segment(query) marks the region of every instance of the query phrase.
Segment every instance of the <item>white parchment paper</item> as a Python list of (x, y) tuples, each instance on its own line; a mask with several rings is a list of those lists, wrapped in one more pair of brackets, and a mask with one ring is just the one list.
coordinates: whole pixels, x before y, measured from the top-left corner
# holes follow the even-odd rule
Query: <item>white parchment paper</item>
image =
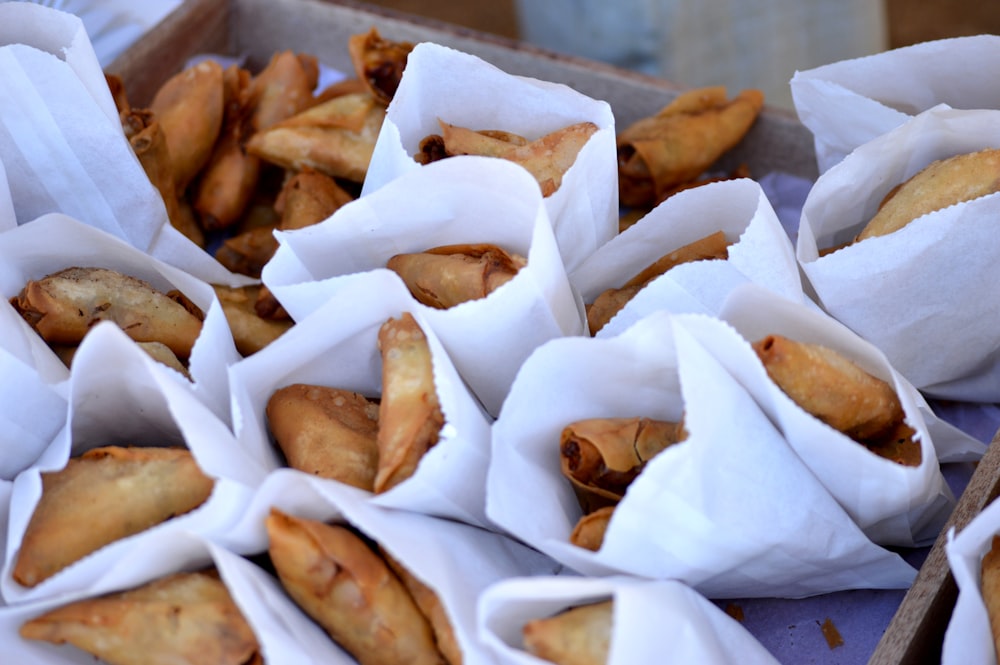
[(610, 104), (586, 96), (565, 85), (511, 75), (475, 56), (430, 42), (418, 43), (408, 57), (406, 69), (390, 105), (371, 159), (361, 195), (368, 195), (404, 173), (421, 167), (413, 159), (422, 138), (442, 132), (437, 120), (475, 130), (505, 130), (532, 140), (572, 124), (589, 121), (598, 127), (563, 177), (560, 188), (544, 200), (566, 267), (572, 270), (581, 260), (618, 233), (618, 190), (615, 124)]

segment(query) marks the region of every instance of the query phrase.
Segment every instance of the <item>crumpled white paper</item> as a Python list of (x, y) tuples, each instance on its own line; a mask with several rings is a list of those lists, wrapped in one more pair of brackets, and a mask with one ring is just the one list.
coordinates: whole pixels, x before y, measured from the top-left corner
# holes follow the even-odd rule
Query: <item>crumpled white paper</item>
[(854, 59), (845, 60), (796, 73), (789, 82), (798, 118), (813, 133), (820, 173), (825, 172), (856, 148), (907, 121), (911, 117), (940, 104), (963, 109), (1000, 109), (1000, 93), (994, 83), (1000, 75), (1000, 36), (986, 34), (929, 41)]
[(633, 297), (596, 335), (604, 337), (617, 334), (651, 312), (662, 309), (677, 313), (685, 312), (715, 314), (728, 293), (737, 285), (749, 282), (761, 284), (789, 298), (804, 299), (798, 266), (791, 243), (760, 185), (748, 178), (716, 182), (683, 191), (665, 200), (635, 224), (601, 247), (570, 274), (570, 279), (586, 303), (590, 303), (605, 290), (619, 287), (666, 253), (720, 230), (725, 232), (730, 245), (726, 260), (704, 260), (679, 265), (653, 280)]
[[(446, 159), (406, 173), (369, 195), (348, 203), (323, 222), (299, 230), (276, 233), (281, 245), (263, 271), (262, 280), (293, 318), (300, 321), (334, 294), (346, 288), (366, 288), (373, 298), (409, 299), (406, 308), (420, 312), (441, 341), (461, 375), (492, 415), (496, 415), (521, 362), (541, 343), (557, 337), (582, 334), (585, 329), (582, 304), (569, 283), (536, 181), (523, 169), (505, 160), (465, 156)], [(397, 253), (419, 252), (441, 245), (490, 243), (526, 258), (528, 263), (508, 282), (485, 297), (442, 310), (417, 303), (396, 273), (385, 268), (387, 260)], [(384, 287), (360, 286), (370, 279), (377, 280)]]
[[(240, 455), (234, 437), (226, 423), (215, 416), (183, 383), (177, 372), (155, 361), (128, 340), (116, 326), (104, 322), (95, 327), (79, 347), (69, 382), (69, 414), (66, 424), (35, 465), (19, 474), (14, 480), (10, 504), (8, 537), (0, 583), (0, 591), (8, 603), (19, 603), (77, 591), (99, 594), (124, 582), (147, 581), (172, 564), (162, 561), (156, 566), (137, 565), (132, 556), (148, 539), (161, 544), (180, 533), (191, 532), (210, 538), (225, 533), (231, 523), (240, 518), (253, 490), (263, 479)], [(211, 497), (199, 507), (142, 532), (103, 547), (33, 587), (24, 587), (13, 580), (11, 573), (25, 529), (41, 493), (41, 473), (62, 469), (69, 458), (103, 445), (187, 446), (203, 471), (216, 480)]]
[(442, 132), (437, 120), (475, 130), (504, 130), (533, 140), (574, 123), (589, 121), (598, 127), (563, 177), (560, 188), (544, 200), (564, 262), (569, 270), (618, 232), (618, 187), (614, 116), (607, 102), (594, 100), (565, 85), (509, 74), (477, 57), (437, 44), (426, 42), (417, 44), (408, 56), (406, 68), (378, 136), (361, 195), (368, 195), (402, 174), (421, 167), (413, 159), (422, 138)]
[(31, 3), (13, 2), (0, 4), (0, 117), (0, 159), (3, 163), (17, 224), (26, 224), (47, 213), (60, 212), (94, 226), (163, 261), (212, 283), (244, 283), (170, 225), (161, 196), (150, 182), (125, 137), (107, 82), (79, 17)]
[(610, 599), (614, 601), (613, 627), (607, 665), (622, 665), (638, 663), (686, 664), (693, 663), (776, 665), (778, 661), (738, 622), (691, 588), (674, 580), (646, 580), (622, 576), (595, 578), (562, 576), (548, 577), (516, 578), (495, 583), (480, 595), (478, 617), (480, 640), (496, 655), (498, 665), (537, 665), (543, 661), (523, 650), (522, 631), (526, 621), (547, 617), (574, 606)]
[[(742, 339), (709, 333), (698, 337), (742, 384), (777, 425), (800, 458), (868, 536), (878, 544), (911, 547), (930, 544), (936, 538), (956, 503), (942, 473), (940, 463), (942, 456), (952, 461), (978, 461), (987, 446), (937, 418), (917, 391), (889, 365), (883, 354), (838, 322), (814, 308), (782, 298), (755, 285), (747, 285), (734, 291), (721, 309), (718, 317), (731, 325)], [(817, 344), (836, 350), (870, 373), (892, 385), (901, 402), (907, 423), (916, 430), (920, 443), (922, 460), (918, 467), (905, 466), (886, 460), (802, 410), (771, 380), (750, 345), (770, 334), (782, 335), (798, 341)]]
[(993, 535), (1000, 534), (1000, 502), (994, 500), (976, 516), (956, 535), (954, 528), (949, 530), (945, 550), (951, 571), (958, 588), (958, 596), (945, 633), (942, 650), (942, 665), (959, 665), (965, 663), (979, 663), (983, 665), (994, 665), (998, 661), (986, 608), (981, 591), (981, 562), (983, 557), (991, 548)]
[[(692, 333), (732, 335), (728, 325), (704, 315), (655, 312), (614, 338), (566, 338), (545, 344), (525, 363), (493, 428), (492, 453), (487, 486), (487, 514), (499, 527), (585, 575), (625, 574), (683, 581), (709, 597), (800, 597), (848, 588), (907, 588), (916, 572), (900, 557), (872, 543), (805, 466), (757, 404)], [(600, 550), (594, 552), (569, 544), (569, 535), (582, 513), (569, 482), (560, 473), (559, 436), (564, 426), (581, 418), (641, 416), (677, 422), (682, 416), (689, 438), (662, 451), (645, 466), (615, 510)]]
[(265, 412), (266, 404), (275, 390), (294, 383), (316, 384), (348, 389), (373, 398), (381, 395), (381, 356), (377, 346), (378, 330), (384, 322), (409, 310), (424, 331), (432, 353), (435, 386), (445, 422), (438, 442), (424, 454), (413, 476), (383, 493), (372, 496), (372, 502), (383, 506), (428, 513), (486, 526), (484, 485), (489, 456), (490, 418), (460, 378), (446, 351), (422, 313), (414, 310), (408, 292), (391, 287), (399, 278), (387, 270), (373, 275), (361, 275), (268, 346), (233, 366), (230, 373), (234, 429), (246, 456), (260, 467), (271, 471), (280, 467), (279, 453), (268, 431)]
[(874, 214), (886, 194), (932, 161), (1000, 144), (1000, 111), (963, 111), (940, 106), (924, 112), (895, 129), (862, 146), (818, 179), (803, 207), (796, 251), (800, 264), (823, 309), (884, 351), (893, 367), (927, 396), (975, 402), (1000, 402), (1000, 362), (996, 350), (1000, 342), (1000, 310), (993, 306), (992, 286), (1000, 277), (999, 246), (996, 239), (1000, 195), (993, 194), (930, 213), (888, 235), (871, 238), (820, 257), (819, 251), (851, 241)]

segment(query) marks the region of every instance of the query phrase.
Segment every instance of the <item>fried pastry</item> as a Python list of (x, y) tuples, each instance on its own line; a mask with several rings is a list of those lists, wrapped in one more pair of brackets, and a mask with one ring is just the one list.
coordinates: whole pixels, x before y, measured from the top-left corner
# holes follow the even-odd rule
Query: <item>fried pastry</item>
[(90, 450), (78, 457), (70, 459), (62, 470), (42, 474), (42, 494), (26, 528), (13, 570), (13, 578), (22, 586), (33, 587), (78, 560), (106, 545), (150, 528), (167, 520), (195, 509), (207, 500), (215, 482), (202, 472), (189, 451), (178, 448), (127, 447), (108, 446)]
[(405, 311), (400, 317), (390, 319), (381, 326), (377, 337), (382, 360), (382, 390), (377, 441), (379, 460), (374, 487), (376, 494), (386, 491), (412, 476), (424, 454), (437, 443), (444, 421), (435, 386), (431, 353), (426, 336), (411, 314)]
[(248, 356), (257, 352), (279, 337), (294, 325), (294, 321), (289, 318), (266, 318), (259, 316), (256, 310), (257, 301), (261, 287), (257, 285), (249, 285), (241, 287), (231, 287), (220, 285), (212, 285), (219, 300), (231, 331), (237, 349), (241, 355)]
[(608, 505), (581, 516), (570, 535), (570, 543), (579, 547), (593, 551), (597, 551), (601, 548), (608, 525), (615, 509), (615, 505)]
[(436, 247), (417, 253), (398, 254), (388, 259), (386, 267), (400, 275), (413, 296), (424, 305), (440, 309), (447, 309), (460, 303), (485, 297), (500, 286), (511, 280), (526, 263), (526, 259), (516, 254), (512, 254), (493, 244), (461, 244)]
[(531, 620), (523, 626), (523, 639), (526, 650), (536, 656), (557, 665), (605, 665), (609, 654), (613, 623), (613, 600), (578, 605), (550, 617)]
[(49, 611), (24, 623), (19, 631), (23, 638), (61, 644), (71, 644), (112, 665), (262, 665), (258, 641), (215, 570), (174, 574), (131, 590), (78, 601)]
[(23, 318), (50, 344), (78, 344), (93, 325), (100, 321), (113, 321), (131, 338), (138, 342), (158, 341), (169, 347), (178, 358), (187, 359), (202, 327), (202, 321), (187, 305), (155, 289), (145, 281), (109, 269), (93, 267), (72, 267), (36, 280), (29, 281), (11, 303)]
[(383, 561), (362, 539), (347, 527), (298, 518), (273, 509), (266, 522), (269, 539), (269, 553), (282, 585), (299, 607), (325, 629), (336, 642), (355, 657), (361, 665), (445, 665), (436, 647), (431, 627), (404, 586)]
[(330, 387), (300, 383), (286, 386), (275, 391), (268, 400), (266, 411), (269, 428), (290, 466), (305, 472), (336, 480), (369, 491), (373, 491), (378, 461), (377, 435), (379, 405), (356, 392)]
[(382, 105), (388, 105), (392, 99), (403, 75), (409, 54), (414, 47), (414, 43), (403, 41), (393, 41), (383, 38), (374, 26), (367, 33), (351, 35), (348, 42), (348, 49), (356, 76), (362, 82), (373, 97)]

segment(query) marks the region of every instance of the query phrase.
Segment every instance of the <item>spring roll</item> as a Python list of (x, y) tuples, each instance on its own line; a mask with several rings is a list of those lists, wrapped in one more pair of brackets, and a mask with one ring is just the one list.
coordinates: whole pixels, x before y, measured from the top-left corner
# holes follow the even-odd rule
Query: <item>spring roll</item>
[(607, 528), (616, 506), (608, 505), (581, 516), (570, 535), (570, 543), (579, 547), (593, 551), (598, 551), (602, 545)]
[(609, 653), (613, 624), (613, 600), (609, 600), (572, 607), (551, 617), (528, 621), (523, 628), (524, 645), (527, 651), (544, 660), (560, 665), (606, 665)]
[(878, 453), (880, 446), (888, 443), (901, 463), (912, 462), (920, 463), (920, 445), (912, 438), (914, 431), (905, 424), (903, 408), (892, 386), (870, 374), (841, 354), (824, 346), (799, 342), (780, 335), (769, 335), (754, 343), (753, 348), (776, 385), (804, 410), (830, 426)]
[(447, 309), (460, 303), (485, 297), (502, 285), (511, 280), (526, 263), (526, 259), (520, 255), (509, 253), (496, 245), (486, 244), (462, 244), (436, 247), (419, 253), (397, 254), (387, 261), (386, 267), (400, 275), (414, 297), (422, 304), (440, 309)]
[(400, 82), (408, 57), (414, 46), (412, 42), (386, 40), (382, 37), (376, 28), (372, 27), (367, 33), (355, 34), (348, 39), (348, 49), (357, 79), (362, 82), (370, 93), (380, 104), (387, 106), (392, 99)]
[(166, 81), (155, 94), (149, 108), (161, 125), (165, 135), (175, 175), (174, 179), (179, 192), (184, 191), (210, 158), (223, 124), (225, 98), (222, 65), (212, 60), (205, 60), (178, 73)]
[(664, 255), (645, 268), (619, 288), (610, 288), (598, 295), (586, 309), (588, 324), (591, 335), (595, 334), (609, 322), (634, 296), (652, 280), (680, 264), (701, 260), (724, 259), (728, 257), (729, 242), (722, 231), (717, 231), (693, 242), (676, 249)]
[(50, 344), (78, 344), (93, 325), (100, 321), (113, 321), (131, 338), (138, 342), (158, 341), (166, 345), (181, 359), (187, 359), (202, 327), (202, 318), (176, 299), (155, 289), (145, 281), (108, 269), (92, 267), (73, 267), (27, 283), (20, 293), (10, 301), (19, 314)]
[(266, 411), (269, 428), (290, 467), (335, 480), (372, 492), (378, 460), (376, 440), (378, 429), (378, 404), (358, 393), (337, 388), (303, 384), (293, 384), (276, 390), (268, 400)]
[(78, 457), (70, 459), (61, 471), (42, 473), (42, 494), (27, 526), (13, 570), (13, 578), (22, 586), (33, 587), (76, 561), (106, 545), (150, 528), (167, 520), (195, 509), (207, 500), (215, 482), (201, 471), (190, 452), (184, 449), (107, 446), (90, 450)]
[(430, 625), (417, 607), (409, 593), (380, 557), (358, 536), (346, 527), (291, 516), (273, 508), (265, 523), (269, 538), (269, 553), (281, 583), (291, 598), (339, 644), (363, 665), (443, 665), (443, 660), (435, 645)]
[(617, 139), (618, 152), (620, 201), (623, 206), (648, 208), (663, 200), (666, 192), (698, 177), (724, 154), (737, 145), (751, 128), (763, 107), (763, 94), (757, 89), (742, 90), (736, 97), (727, 101), (725, 87), (716, 86), (696, 89), (683, 93), (654, 115), (640, 119), (620, 132)]
[(231, 287), (220, 285), (212, 285), (219, 300), (231, 331), (237, 349), (242, 356), (249, 356), (264, 348), (295, 324), (291, 319), (263, 318), (256, 313), (256, 305), (260, 286), (252, 285), (241, 287)]
[(619, 501), (635, 477), (640, 473), (647, 462), (664, 449), (686, 438), (682, 423), (638, 417), (625, 418), (596, 418), (577, 421), (566, 426), (560, 436), (560, 456), (562, 473), (572, 482), (585, 514)]
[(26, 622), (19, 630), (23, 638), (61, 644), (71, 644), (112, 665), (243, 665), (262, 664), (258, 643), (251, 629), (216, 572), (210, 571), (176, 573), (130, 590), (78, 601), (56, 608)]
[(275, 208), (280, 215), (279, 229), (287, 231), (304, 228), (325, 220), (354, 197), (342, 187), (331, 177), (312, 169), (307, 168), (290, 177), (282, 188), (275, 203)]

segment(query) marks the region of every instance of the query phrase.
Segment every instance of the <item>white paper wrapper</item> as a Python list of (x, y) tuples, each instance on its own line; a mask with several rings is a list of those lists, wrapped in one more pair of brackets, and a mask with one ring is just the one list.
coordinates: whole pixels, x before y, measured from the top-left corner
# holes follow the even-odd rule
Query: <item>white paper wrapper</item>
[[(938, 535), (956, 501), (942, 474), (931, 423), (940, 434), (942, 450), (954, 458), (978, 459), (986, 449), (981, 442), (938, 420), (913, 386), (892, 369), (882, 353), (835, 320), (813, 308), (778, 297), (756, 285), (748, 285), (733, 292), (718, 316), (733, 326), (741, 338), (709, 334), (699, 336), (733, 376), (737, 377), (784, 435), (785, 439), (815, 476), (871, 539), (879, 544), (910, 547), (930, 544)], [(921, 461), (918, 467), (903, 466), (872, 453), (867, 448), (816, 419), (794, 403), (769, 377), (750, 345), (770, 334), (782, 335), (798, 341), (821, 345), (839, 352), (875, 376), (891, 384), (899, 398), (908, 424), (915, 430), (921, 447)]]
[(796, 255), (823, 308), (883, 351), (894, 368), (928, 396), (975, 402), (1000, 402), (1000, 362), (995, 351), (1000, 341), (1000, 311), (993, 306), (992, 284), (1000, 277), (995, 226), (1000, 204), (1000, 195), (994, 194), (927, 214), (890, 235), (868, 239), (820, 258), (819, 250), (850, 241), (864, 227), (890, 189), (937, 159), (975, 151), (1000, 143), (1000, 111), (963, 111), (937, 106), (865, 145), (819, 178), (804, 205)]
[(647, 266), (669, 252), (720, 230), (732, 244), (728, 250), (728, 259), (692, 262), (677, 266), (648, 284), (599, 332), (599, 336), (614, 336), (653, 311), (664, 309), (674, 312), (716, 313), (728, 293), (735, 285), (751, 282), (761, 284), (789, 298), (804, 298), (798, 266), (790, 240), (760, 186), (749, 178), (713, 183), (683, 191), (665, 200), (639, 221), (599, 249), (570, 274), (570, 280), (587, 304), (606, 290), (619, 287)]
[(17, 225), (13, 202), (6, 175), (6, 171), (1, 160), (0, 160), (0, 232), (15, 228)]
[[(0, 588), (9, 603), (24, 602), (74, 591), (98, 592), (143, 578), (146, 570), (131, 571), (130, 556), (148, 540), (160, 543), (186, 531), (210, 538), (226, 532), (230, 524), (240, 517), (262, 476), (240, 455), (229, 427), (217, 417), (184, 385), (176, 372), (155, 361), (128, 340), (118, 328), (104, 322), (95, 327), (78, 350), (69, 381), (69, 421), (34, 466), (15, 477), (11, 498), (8, 537)], [(103, 445), (187, 446), (204, 472), (215, 479), (215, 488), (207, 501), (192, 511), (104, 547), (30, 589), (12, 580), (11, 572), (28, 521), (41, 494), (41, 472), (63, 469), (68, 458)]]
[(381, 546), (437, 594), (452, 624), (467, 663), (488, 663), (489, 653), (477, 638), (476, 618), (478, 598), (483, 590), (501, 580), (520, 576), (555, 575), (561, 568), (555, 561), (501, 534), (450, 520), (443, 520), (405, 510), (384, 509), (373, 504), (364, 492), (345, 485), (330, 483), (292, 469), (281, 469), (270, 474), (255, 496), (242, 521), (230, 533), (235, 549), (264, 552), (268, 545), (265, 521), (273, 507), (297, 517), (352, 525)]
[[(558, 339), (543, 346), (525, 363), (493, 428), (492, 455), (487, 488), (487, 515), (517, 537), (586, 575), (626, 574), (684, 581), (710, 597), (799, 597), (847, 588), (906, 588), (916, 572), (898, 556), (872, 543), (807, 469), (747, 392), (727, 373), (687, 328), (700, 327), (700, 334), (732, 335), (730, 327), (707, 316), (653, 313), (616, 338)], [(688, 439), (659, 453), (632, 483), (610, 522), (602, 548), (596, 553), (569, 544), (569, 536), (581, 513), (570, 484), (559, 472), (559, 436), (564, 426), (581, 418), (639, 416), (675, 421), (683, 416)]]
[(125, 136), (101, 67), (79, 17), (30, 3), (14, 2), (0, 4), (0, 101), (0, 160), (4, 165), (17, 223), (24, 224), (52, 211), (64, 213), (122, 239), (133, 246), (209, 282), (230, 283), (235, 276), (170, 225), (162, 199), (145, 174)]
[[(585, 326), (582, 305), (572, 289), (559, 255), (537, 184), (525, 170), (507, 161), (482, 157), (453, 157), (405, 174), (379, 190), (346, 205), (322, 223), (299, 230), (277, 234), (281, 245), (263, 271), (262, 280), (294, 319), (301, 320), (332, 295), (347, 288), (360, 288), (358, 277), (365, 271), (384, 285), (379, 291), (366, 286), (376, 298), (409, 300), (408, 309), (421, 312), (455, 363), (456, 368), (490, 413), (496, 415), (520, 364), (537, 346), (553, 338), (583, 333)], [(527, 263), (512, 280), (485, 297), (442, 310), (418, 304), (395, 273), (385, 268), (387, 260), (397, 253), (420, 252), (440, 245), (490, 243), (527, 258)]]
[(818, 164), (821, 174), (840, 161), (856, 148), (906, 122), (913, 116), (941, 104), (963, 109), (1000, 109), (1000, 93), (994, 84), (1000, 72), (1000, 37), (992, 34), (930, 41), (798, 72), (789, 81), (795, 108), (802, 123), (813, 132)]
[(261, 468), (272, 470), (281, 467), (278, 450), (269, 435), (265, 414), (267, 402), (276, 389), (295, 383), (315, 384), (348, 389), (373, 398), (381, 395), (381, 355), (377, 345), (378, 330), (384, 322), (409, 310), (425, 333), (432, 353), (435, 386), (445, 422), (439, 440), (423, 457), (414, 475), (387, 491), (371, 498), (373, 502), (384, 506), (416, 511), (486, 525), (484, 484), (489, 455), (489, 417), (463, 383), (444, 348), (420, 311), (413, 311), (410, 296), (388, 286), (396, 275), (385, 270), (371, 275), (363, 275), (262, 350), (233, 366), (231, 373), (235, 430), (246, 456)]
[(34, 330), (18, 316), (8, 300), (18, 294), (27, 282), (70, 267), (104, 267), (144, 280), (163, 293), (176, 288), (198, 306), (205, 315), (201, 333), (195, 343), (188, 364), (193, 382), (192, 389), (216, 414), (229, 422), (229, 393), (227, 367), (240, 359), (226, 318), (211, 286), (185, 272), (153, 258), (113, 236), (61, 214), (53, 213), (0, 235), (0, 263), (5, 267), (0, 276), (0, 288), (5, 302), (1, 304), (3, 323), (0, 327), (0, 345), (37, 370), (43, 380), (61, 381), (66, 377), (65, 367), (61, 370), (56, 366), (62, 363)]
[(527, 621), (548, 616), (577, 605), (613, 599), (615, 606), (611, 639), (607, 665), (624, 665), (634, 663), (730, 663), (777, 664), (777, 660), (738, 622), (691, 588), (677, 581), (652, 581), (626, 577), (590, 578), (561, 576), (521, 578), (498, 582), (482, 592), (479, 604), (479, 633), (481, 641), (495, 653), (499, 665), (540, 665), (544, 661), (527, 653), (522, 646), (522, 629)]
[(572, 270), (581, 260), (616, 235), (618, 224), (618, 188), (614, 117), (608, 103), (587, 97), (565, 85), (511, 75), (476, 57), (441, 45), (426, 42), (418, 44), (408, 56), (406, 70), (389, 107), (370, 162), (361, 195), (368, 195), (406, 172), (421, 168), (413, 159), (422, 138), (442, 132), (438, 120), (474, 130), (504, 130), (532, 140), (572, 124), (589, 121), (598, 127), (562, 180), (560, 188), (544, 200), (566, 267)]
[(38, 371), (22, 362), (6, 349), (0, 349), (0, 375), (5, 379), (0, 384), (0, 479), (12, 480), (16, 474), (30, 466), (50, 443), (65, 423), (67, 406), (62, 385), (52, 385), (43, 381)]

